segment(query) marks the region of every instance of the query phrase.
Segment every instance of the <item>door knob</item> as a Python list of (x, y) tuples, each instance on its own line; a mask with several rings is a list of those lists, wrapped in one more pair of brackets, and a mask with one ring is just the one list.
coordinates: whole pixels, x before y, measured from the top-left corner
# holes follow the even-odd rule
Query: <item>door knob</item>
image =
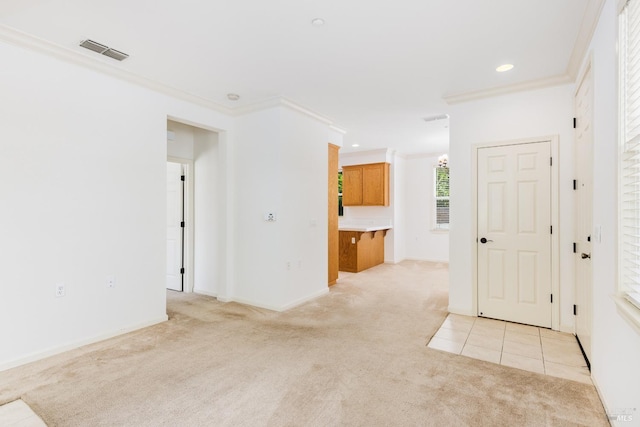
[(493, 242), (493, 240), (489, 240), (483, 237), (483, 238), (480, 239), (480, 241), (483, 245), (484, 244), (488, 242)]
[(582, 260), (583, 259), (591, 258), (591, 255), (590, 254), (582, 253), (581, 256)]

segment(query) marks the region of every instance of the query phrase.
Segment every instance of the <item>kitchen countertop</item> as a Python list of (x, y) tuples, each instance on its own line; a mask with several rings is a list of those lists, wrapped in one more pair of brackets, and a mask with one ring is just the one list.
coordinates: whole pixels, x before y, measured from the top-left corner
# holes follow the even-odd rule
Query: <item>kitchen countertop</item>
[(344, 231), (367, 232), (392, 229), (392, 227), (388, 225), (380, 226), (374, 226), (354, 225), (344, 225), (338, 227), (339, 231)]

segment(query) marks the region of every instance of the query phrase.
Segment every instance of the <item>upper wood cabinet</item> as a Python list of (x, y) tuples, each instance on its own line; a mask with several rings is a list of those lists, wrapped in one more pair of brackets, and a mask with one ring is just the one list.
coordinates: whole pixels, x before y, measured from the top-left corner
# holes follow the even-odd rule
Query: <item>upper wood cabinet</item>
[(343, 166), (343, 206), (389, 206), (389, 163), (374, 163), (359, 165)]

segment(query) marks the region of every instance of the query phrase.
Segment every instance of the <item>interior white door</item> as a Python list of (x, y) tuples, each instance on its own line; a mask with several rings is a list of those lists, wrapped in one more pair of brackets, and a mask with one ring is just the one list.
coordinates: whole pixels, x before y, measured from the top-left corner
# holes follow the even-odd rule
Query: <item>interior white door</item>
[(484, 148), (478, 149), (477, 167), (477, 197), (478, 227), (477, 246), (478, 314), (482, 316), (550, 328), (552, 322), (551, 239), (551, 146), (549, 141)]
[(178, 163), (167, 162), (167, 258), (166, 285), (167, 289), (179, 291), (183, 291), (183, 229), (182, 225), (183, 219), (183, 183), (182, 179), (183, 171), (183, 166)]
[(575, 191), (575, 241), (576, 245), (575, 256), (575, 288), (576, 292), (575, 317), (576, 335), (587, 358), (591, 358), (591, 326), (592, 304), (592, 265), (591, 261), (592, 233), (592, 169), (593, 161), (592, 148), (593, 144), (592, 131), (592, 73), (590, 68), (585, 74), (578, 88), (575, 98), (576, 125), (575, 134), (575, 150), (574, 154), (576, 179)]

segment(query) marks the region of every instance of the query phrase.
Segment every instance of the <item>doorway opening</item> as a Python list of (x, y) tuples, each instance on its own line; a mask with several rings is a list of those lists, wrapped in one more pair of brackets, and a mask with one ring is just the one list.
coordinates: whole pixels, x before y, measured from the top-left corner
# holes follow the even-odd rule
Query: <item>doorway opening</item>
[(166, 287), (170, 290), (183, 292), (185, 285), (185, 248), (186, 238), (185, 234), (186, 220), (186, 211), (185, 207), (186, 197), (186, 169), (187, 165), (174, 161), (167, 161), (167, 260)]
[(226, 183), (225, 164), (219, 145), (219, 136), (217, 132), (193, 126), (173, 120), (167, 120), (167, 289), (186, 292), (193, 292), (218, 297), (221, 278), (224, 272), (225, 206), (224, 200)]

